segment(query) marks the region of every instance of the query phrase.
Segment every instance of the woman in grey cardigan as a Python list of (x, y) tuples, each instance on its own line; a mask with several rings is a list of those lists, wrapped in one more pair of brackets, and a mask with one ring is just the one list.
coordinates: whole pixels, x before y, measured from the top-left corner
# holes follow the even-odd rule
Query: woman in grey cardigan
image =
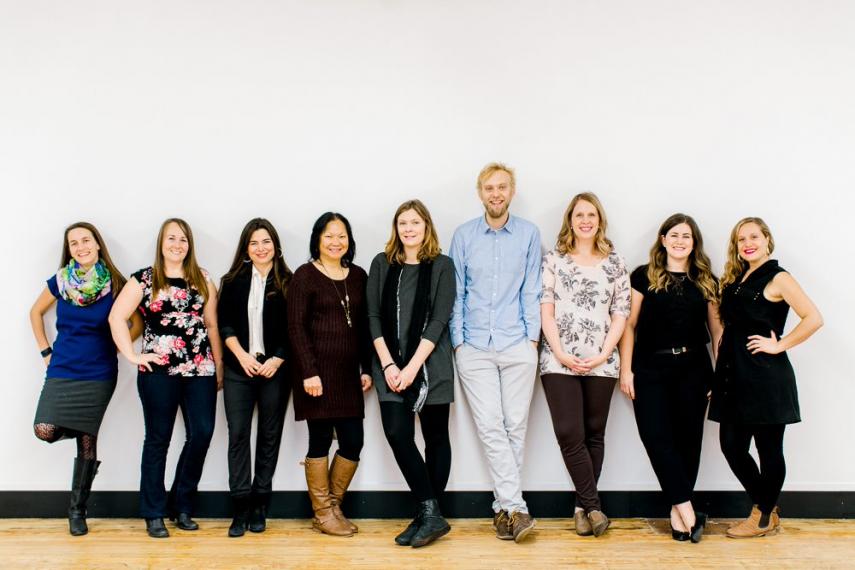
[[(448, 325), (455, 297), (455, 277), (453, 263), (449, 257), (441, 254), (436, 232), (427, 208), (418, 199), (402, 203), (394, 215), (392, 232), (384, 252), (379, 253), (372, 262), (367, 285), (367, 296), (369, 323), (376, 353), (372, 371), (379, 398), (384, 431), (399, 466), (418, 504), (417, 516), (395, 540), (400, 546), (423, 547), (449, 532), (450, 527), (439, 511), (437, 498), (444, 490), (450, 474), (451, 449), (448, 431), (449, 408), (453, 398), (453, 367)], [(425, 458), (421, 455), (415, 443), (415, 413), (419, 414), (425, 444)]]

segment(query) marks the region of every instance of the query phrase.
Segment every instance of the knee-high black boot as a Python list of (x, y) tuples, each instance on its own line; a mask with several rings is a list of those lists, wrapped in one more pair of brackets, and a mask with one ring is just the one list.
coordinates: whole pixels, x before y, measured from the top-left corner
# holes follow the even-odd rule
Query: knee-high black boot
[(88, 528), (86, 520), (87, 512), (86, 506), (90, 493), (92, 483), (101, 462), (96, 460), (83, 459), (75, 457), (70, 504), (68, 512), (69, 528), (70, 534), (74, 536), (80, 536), (88, 533)]

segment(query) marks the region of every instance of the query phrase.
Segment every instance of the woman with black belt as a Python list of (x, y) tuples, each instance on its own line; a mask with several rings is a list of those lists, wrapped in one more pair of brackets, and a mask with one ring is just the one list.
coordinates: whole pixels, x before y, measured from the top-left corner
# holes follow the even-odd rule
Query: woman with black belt
[[(111, 260), (107, 247), (98, 230), (88, 222), (78, 222), (65, 229), (60, 270), (50, 278), (30, 311), (31, 326), (47, 370), (34, 421), (34, 433), (39, 439), (51, 443), (68, 438), (77, 439), (77, 456), (74, 462), (71, 499), (68, 513), (70, 534), (77, 536), (87, 534), (86, 507), (92, 483), (101, 462), (97, 460), (97, 437), (105, 412), (116, 386), (117, 376), (116, 350), (111, 337), (108, 318), (113, 303), (126, 281)], [(56, 323), (57, 334), (53, 347), (49, 343), (45, 330), (44, 315), (57, 300)], [(136, 338), (142, 330), (142, 320), (134, 314), (129, 337)], [(127, 320), (122, 323), (127, 332)]]
[[(219, 332), (227, 349), (224, 355), (224, 399), (229, 431), (228, 459), (230, 492), (233, 503), (234, 517), (228, 533), (231, 537), (243, 536), (248, 527), (251, 532), (263, 532), (266, 528), (266, 516), (272, 494), (272, 482), (278, 459), (284, 420), (290, 390), (281, 367), (285, 361), (287, 340), (286, 309), (286, 293), (292, 274), (285, 261), (278, 233), (268, 219), (256, 218), (246, 224), (242, 232), (231, 268), (222, 280), (218, 305)], [(256, 445), (255, 476), (253, 480), (250, 439), (253, 413), (257, 405), (258, 411)]]
[[(170, 536), (162, 517), (169, 516), (180, 530), (197, 531), (198, 525), (191, 517), (194, 499), (215, 425), (217, 392), (222, 386), (222, 352), (216, 317), (217, 290), (207, 273), (197, 265), (191, 229), (185, 221), (173, 217), (163, 223), (158, 235), (154, 265), (134, 273), (117, 299), (110, 315), (110, 324), (114, 340), (121, 353), (138, 368), (137, 386), (144, 413), (145, 433), (141, 463), (140, 508), (149, 537), (162, 538)], [(164, 485), (166, 460), (177, 412), (180, 407), (184, 419), (186, 438), (176, 469), (172, 487), (168, 497)], [(142, 315), (145, 326), (141, 353), (135, 353), (125, 322), (137, 309)]]
[[(349, 221), (340, 214), (327, 211), (314, 223), (309, 245), (311, 260), (297, 269), (291, 282), (287, 307), (289, 340), (291, 345), (295, 419), (308, 421), (309, 443), (305, 463), (305, 475), (314, 513), (313, 529), (336, 536), (350, 536), (359, 529), (343, 515), (341, 503), (356, 471), (363, 442), (364, 392), (371, 388), (370, 368), (372, 355), (365, 301), (366, 272), (354, 263), (355, 246)], [(330, 466), (327, 457), (335, 434), (339, 447)]]
[[(450, 473), (451, 451), (448, 429), (450, 404), (453, 400), (453, 375), (452, 350), (448, 327), (456, 293), (453, 261), (441, 253), (437, 235), (429, 212), (421, 201), (411, 200), (402, 204), (393, 217), (392, 233), (384, 251), (374, 257), (368, 277), (367, 295), (369, 324), (376, 354), (372, 371), (379, 400), (384, 431), (400, 469), (418, 504), (417, 515), (407, 528), (394, 539), (397, 545), (423, 547), (449, 532), (450, 526), (440, 513), (438, 499), (445, 489)], [(425, 458), (421, 456), (415, 442), (415, 413), (419, 415), (425, 443)]]
[[(729, 465), (755, 504), (748, 518), (730, 528), (726, 535), (733, 538), (749, 538), (777, 532), (781, 526), (777, 504), (786, 470), (783, 448), (784, 426), (801, 421), (794, 372), (785, 351), (805, 341), (823, 325), (821, 314), (793, 277), (770, 258), (775, 246), (770, 230), (762, 219), (750, 216), (739, 221), (731, 233), (722, 285), (721, 317), (724, 325), (724, 332), (718, 357), (709, 418), (720, 423), (720, 444)], [(791, 306), (801, 320), (788, 334), (784, 335), (784, 325)], [(760, 468), (748, 451), (753, 438), (760, 461)]]
[(700, 542), (707, 516), (694, 510), (691, 499), (699, 468), (704, 421), (713, 371), (707, 346), (711, 336), (714, 354), (721, 336), (717, 300), (718, 285), (703, 247), (703, 238), (695, 221), (685, 214), (673, 214), (662, 224), (650, 253), (649, 263), (634, 270), (631, 276), (631, 312), (620, 345), (621, 360), (625, 363), (620, 372), (620, 389), (633, 401), (638, 430), (660, 485), (672, 506), (670, 515), (673, 539), (681, 541)]

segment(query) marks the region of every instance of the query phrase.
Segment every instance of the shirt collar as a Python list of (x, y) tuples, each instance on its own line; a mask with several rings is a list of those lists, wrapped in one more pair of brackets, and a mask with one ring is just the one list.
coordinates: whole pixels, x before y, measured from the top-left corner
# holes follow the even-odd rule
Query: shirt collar
[(252, 268), (252, 275), (253, 279), (258, 279), (265, 282), (265, 278), (256, 267), (253, 263)]
[(486, 213), (480, 217), (479, 230), (480, 228), (481, 233), (486, 233), (490, 231), (494, 231), (498, 232), (503, 230), (508, 232), (513, 235), (515, 227), (515, 218), (513, 215), (509, 214), (508, 218), (505, 224), (500, 229), (494, 230), (486, 221)]

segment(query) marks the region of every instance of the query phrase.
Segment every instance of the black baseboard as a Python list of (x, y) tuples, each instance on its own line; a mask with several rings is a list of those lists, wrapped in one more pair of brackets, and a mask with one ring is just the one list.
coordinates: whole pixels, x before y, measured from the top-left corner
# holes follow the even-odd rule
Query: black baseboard
[[(784, 517), (807, 518), (855, 518), (855, 492), (791, 492), (783, 492), (779, 502)], [(67, 516), (69, 491), (0, 491), (0, 518), (59, 518)], [(354, 491), (347, 494), (343, 507), (350, 518), (409, 518), (413, 516), (414, 505), (410, 493), (399, 491)], [(657, 491), (602, 491), (601, 496), (604, 512), (615, 518), (640, 517), (659, 518), (667, 516), (670, 508), (664, 495)], [(694, 498), (695, 508), (716, 517), (732, 518), (745, 516), (752, 506), (745, 493), (733, 491), (699, 491)], [(134, 491), (94, 491), (89, 502), (89, 517), (134, 518), (138, 516), (138, 493)], [(454, 491), (446, 493), (441, 502), (443, 513), (450, 518), (485, 518), (491, 513), (492, 493), (485, 491)], [(543, 518), (562, 518), (572, 516), (572, 492), (544, 491), (529, 491), (524, 494), (530, 510), (535, 516)], [(310, 502), (306, 491), (280, 491), (274, 493), (269, 516), (276, 518), (307, 518), (311, 516)], [(195, 515), (204, 518), (226, 518), (232, 516), (228, 492), (199, 492)]]

